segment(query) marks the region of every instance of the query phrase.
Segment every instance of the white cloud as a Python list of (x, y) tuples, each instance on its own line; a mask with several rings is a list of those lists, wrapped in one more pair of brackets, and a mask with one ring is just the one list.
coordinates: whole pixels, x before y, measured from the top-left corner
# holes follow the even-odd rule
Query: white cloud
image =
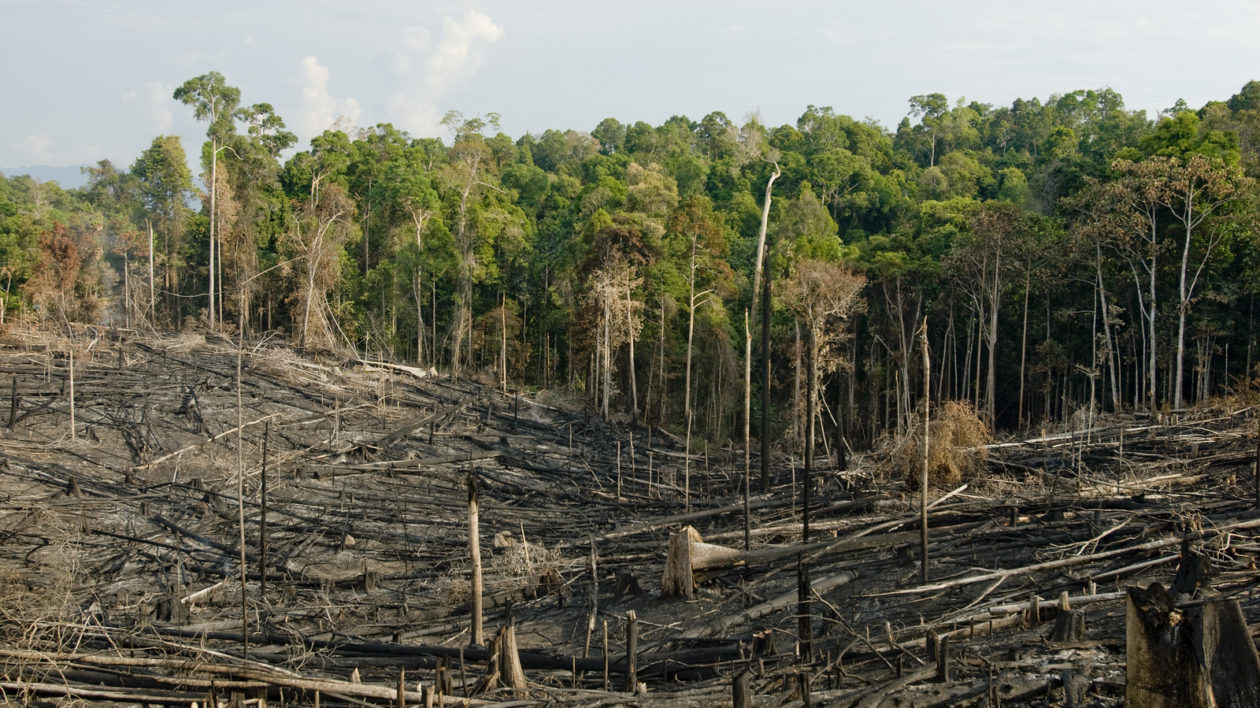
[(53, 143), (52, 139), (46, 134), (29, 134), (21, 141), (13, 145), (24, 153), (25, 159), (32, 163), (50, 163), (49, 149)]
[(178, 105), (172, 98), (174, 87), (153, 81), (145, 83), (148, 118), (159, 133), (166, 133), (174, 123), (174, 108)]
[(316, 136), (343, 119), (351, 124), (357, 123), (360, 115), (360, 107), (357, 101), (350, 97), (339, 99), (329, 94), (328, 87), (330, 72), (328, 68), (320, 64), (315, 56), (307, 56), (300, 61), (298, 74), (293, 82), (300, 87), (302, 94), (302, 111), (296, 122), (298, 131), (308, 137)]
[(388, 98), (388, 110), (392, 121), (401, 128), (415, 133), (432, 135), (441, 132), (440, 123), (441, 113), (436, 104), (446, 90), (459, 81), (474, 76), (484, 60), (484, 48), (505, 36), (505, 31), (486, 14), (470, 9), (459, 17), (443, 17), (441, 34), (435, 43), (429, 29), (421, 25), (408, 26), (403, 30), (402, 49), (393, 55), (393, 67), (400, 77), (409, 77), (415, 65), (420, 62), (424, 68), (423, 77), (418, 81), (409, 78), (407, 87)]
[(123, 94), (120, 98), (121, 102), (128, 103), (133, 102), (138, 96), (138, 92), (134, 90), (129, 90)]
[(419, 135), (437, 135), (444, 131), (440, 124), (441, 116), (437, 108), (432, 102), (424, 98), (399, 93), (391, 96), (387, 103), (387, 113), (396, 126)]
[(504, 36), (504, 30), (483, 13), (469, 9), (462, 18), (456, 19), (449, 17), (443, 18), (443, 34), (427, 63), (428, 79), (431, 88), (440, 92), (452, 83), (475, 73), (484, 59), (483, 46), (497, 41)]
[(405, 47), (414, 51), (424, 51), (428, 49), (431, 37), (430, 31), (422, 25), (407, 26), (404, 30), (403, 42)]

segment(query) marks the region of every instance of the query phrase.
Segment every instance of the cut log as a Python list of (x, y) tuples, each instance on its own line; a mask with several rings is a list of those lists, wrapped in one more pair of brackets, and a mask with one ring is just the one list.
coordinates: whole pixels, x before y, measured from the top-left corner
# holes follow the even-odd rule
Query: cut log
[(701, 570), (732, 567), (743, 563), (744, 557), (743, 551), (713, 544), (704, 543), (699, 533), (689, 525), (670, 535), (669, 547), (662, 580), (662, 593), (665, 597), (688, 598), (692, 597), (696, 586), (695, 573)]

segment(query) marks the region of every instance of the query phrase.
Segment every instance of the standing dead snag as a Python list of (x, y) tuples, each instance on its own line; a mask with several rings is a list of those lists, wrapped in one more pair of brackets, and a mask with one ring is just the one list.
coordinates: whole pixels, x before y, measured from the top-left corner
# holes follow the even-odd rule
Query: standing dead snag
[(500, 675), (500, 680), (505, 687), (512, 689), (514, 697), (523, 697), (528, 684), (520, 661), (514, 625), (509, 624), (500, 628), (497, 636), (494, 641), (497, 652)]
[(467, 482), (469, 513), (469, 550), (471, 562), (471, 634), (470, 645), (475, 646), (483, 645), (482, 584), (482, 571), (479, 542), (478, 491), (475, 474), (470, 472), (467, 477)]
[(929, 478), (930, 411), (930, 358), (927, 331), (927, 320), (925, 316), (922, 327), (922, 344), (924, 379), (923, 453), (923, 459), (920, 480), (920, 493), (921, 557), (920, 584), (928, 584), (928, 505), (927, 501)]
[(629, 610), (626, 615), (626, 656), (625, 691), (631, 693), (635, 692), (637, 684), (638, 625), (635, 610)]

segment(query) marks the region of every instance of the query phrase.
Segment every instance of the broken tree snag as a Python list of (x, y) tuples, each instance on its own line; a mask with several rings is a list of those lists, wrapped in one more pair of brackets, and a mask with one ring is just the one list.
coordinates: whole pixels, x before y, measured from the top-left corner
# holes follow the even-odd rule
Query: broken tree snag
[(266, 584), (268, 564), (268, 532), (267, 461), (271, 421), (269, 417), (264, 428), (260, 480), (260, 504), (261, 508), (260, 527), (260, 548), (259, 571), (260, 582), (259, 591), (259, 597), (265, 601), (261, 604), (266, 607)]
[(752, 702), (752, 696), (750, 688), (751, 671), (745, 669), (734, 678), (732, 686), (733, 700), (733, 708), (751, 708)]
[(523, 697), (528, 686), (520, 660), (518, 651), (514, 625), (509, 624), (501, 627), (495, 641), (497, 652), (501, 683), (512, 690), (515, 697)]
[(1156, 708), (1198, 708), (1260, 705), (1260, 662), (1237, 600), (1217, 600), (1181, 608), (1176, 605), (1172, 596), (1156, 582), (1148, 588), (1129, 588), (1127, 594), (1126, 705)]
[(68, 376), (69, 380), (69, 399), (70, 421), (70, 436), (71, 440), (76, 440), (76, 420), (74, 378), (74, 352), (72, 347), (69, 352)]
[(936, 678), (938, 682), (945, 683), (949, 683), (951, 679), (950, 663), (951, 657), (950, 638), (948, 634), (940, 638), (937, 646), (936, 655)]
[(478, 493), (476, 477), (471, 471), (467, 477), (467, 483), (469, 514), (469, 550), (471, 562), (471, 637), (470, 642), (472, 646), (482, 646), (484, 639), (483, 635), (482, 594), (482, 571), (479, 542)]
[(930, 358), (927, 331), (927, 318), (924, 316), (922, 328), (922, 345), (924, 376), (923, 464), (920, 473), (920, 496), (921, 556), (920, 583), (926, 585), (929, 579), (928, 566), (929, 560), (928, 505), (927, 501), (929, 478), (930, 408)]
[[(7, 429), (12, 430), (16, 421), (18, 406), (17, 377), (15, 374), (12, 378), (12, 384), (10, 400), (10, 411)], [(1260, 499), (1260, 492), (1258, 492), (1258, 499)]]
[(1066, 590), (1061, 595), (1054, 626), (1050, 635), (1050, 641), (1059, 643), (1078, 642), (1085, 638), (1086, 630), (1086, 618), (1083, 609), (1071, 609)]
[(638, 633), (637, 615), (634, 610), (629, 610), (626, 615), (626, 656), (625, 691), (631, 693), (635, 692), (637, 681), (637, 667)]
[(697, 583), (696, 576), (698, 571), (729, 568), (742, 563), (745, 554), (739, 550), (713, 544), (704, 543), (699, 533), (692, 526), (687, 526), (671, 534), (662, 581), (662, 592), (665, 597), (692, 598)]
[(802, 555), (797, 555), (798, 595), (798, 631), (800, 642), (800, 655), (803, 661), (808, 663), (813, 661), (812, 648), (811, 594), (812, 590), (809, 575), (809, 569)]

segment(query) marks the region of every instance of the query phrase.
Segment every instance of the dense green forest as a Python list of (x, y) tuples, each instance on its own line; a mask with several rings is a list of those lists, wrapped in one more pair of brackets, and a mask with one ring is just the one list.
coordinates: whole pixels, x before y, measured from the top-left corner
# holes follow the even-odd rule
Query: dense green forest
[(300, 151), (269, 103), (242, 104), (240, 91), (214, 72), (187, 81), (173, 96), (207, 126), (199, 191), (178, 138), (161, 135), (127, 168), (100, 161), (81, 190), (0, 176), (0, 322), (91, 323), (158, 331), (193, 328), (285, 336), (294, 346), (437, 367), (503, 386), (568, 392), (605, 416), (657, 423), (712, 440), (741, 439), (746, 419), (757, 420), (760, 402), (745, 403), (746, 361), (760, 378), (762, 305), (768, 292), (772, 438), (800, 439), (805, 398), (817, 400), (819, 429), (859, 447), (908, 426), (924, 393), (924, 342), (930, 355), (929, 399), (969, 401), (987, 421), (1005, 429), (1065, 421), (1086, 411), (1179, 408), (1243, 385), (1257, 374), (1255, 304), (1260, 278), (1256, 181), (1260, 168), (1260, 81), (1196, 110), (1179, 103), (1153, 121), (1110, 90), (1084, 90), (997, 107), (934, 94), (910, 97), (908, 114), (894, 130), (810, 105), (793, 125), (737, 124), (718, 111), (696, 120), (676, 115), (658, 126), (607, 118), (588, 132), (555, 129), (514, 139), (498, 130), (498, 116), (446, 115), (450, 139), (415, 138), (388, 125), (325, 132)]

